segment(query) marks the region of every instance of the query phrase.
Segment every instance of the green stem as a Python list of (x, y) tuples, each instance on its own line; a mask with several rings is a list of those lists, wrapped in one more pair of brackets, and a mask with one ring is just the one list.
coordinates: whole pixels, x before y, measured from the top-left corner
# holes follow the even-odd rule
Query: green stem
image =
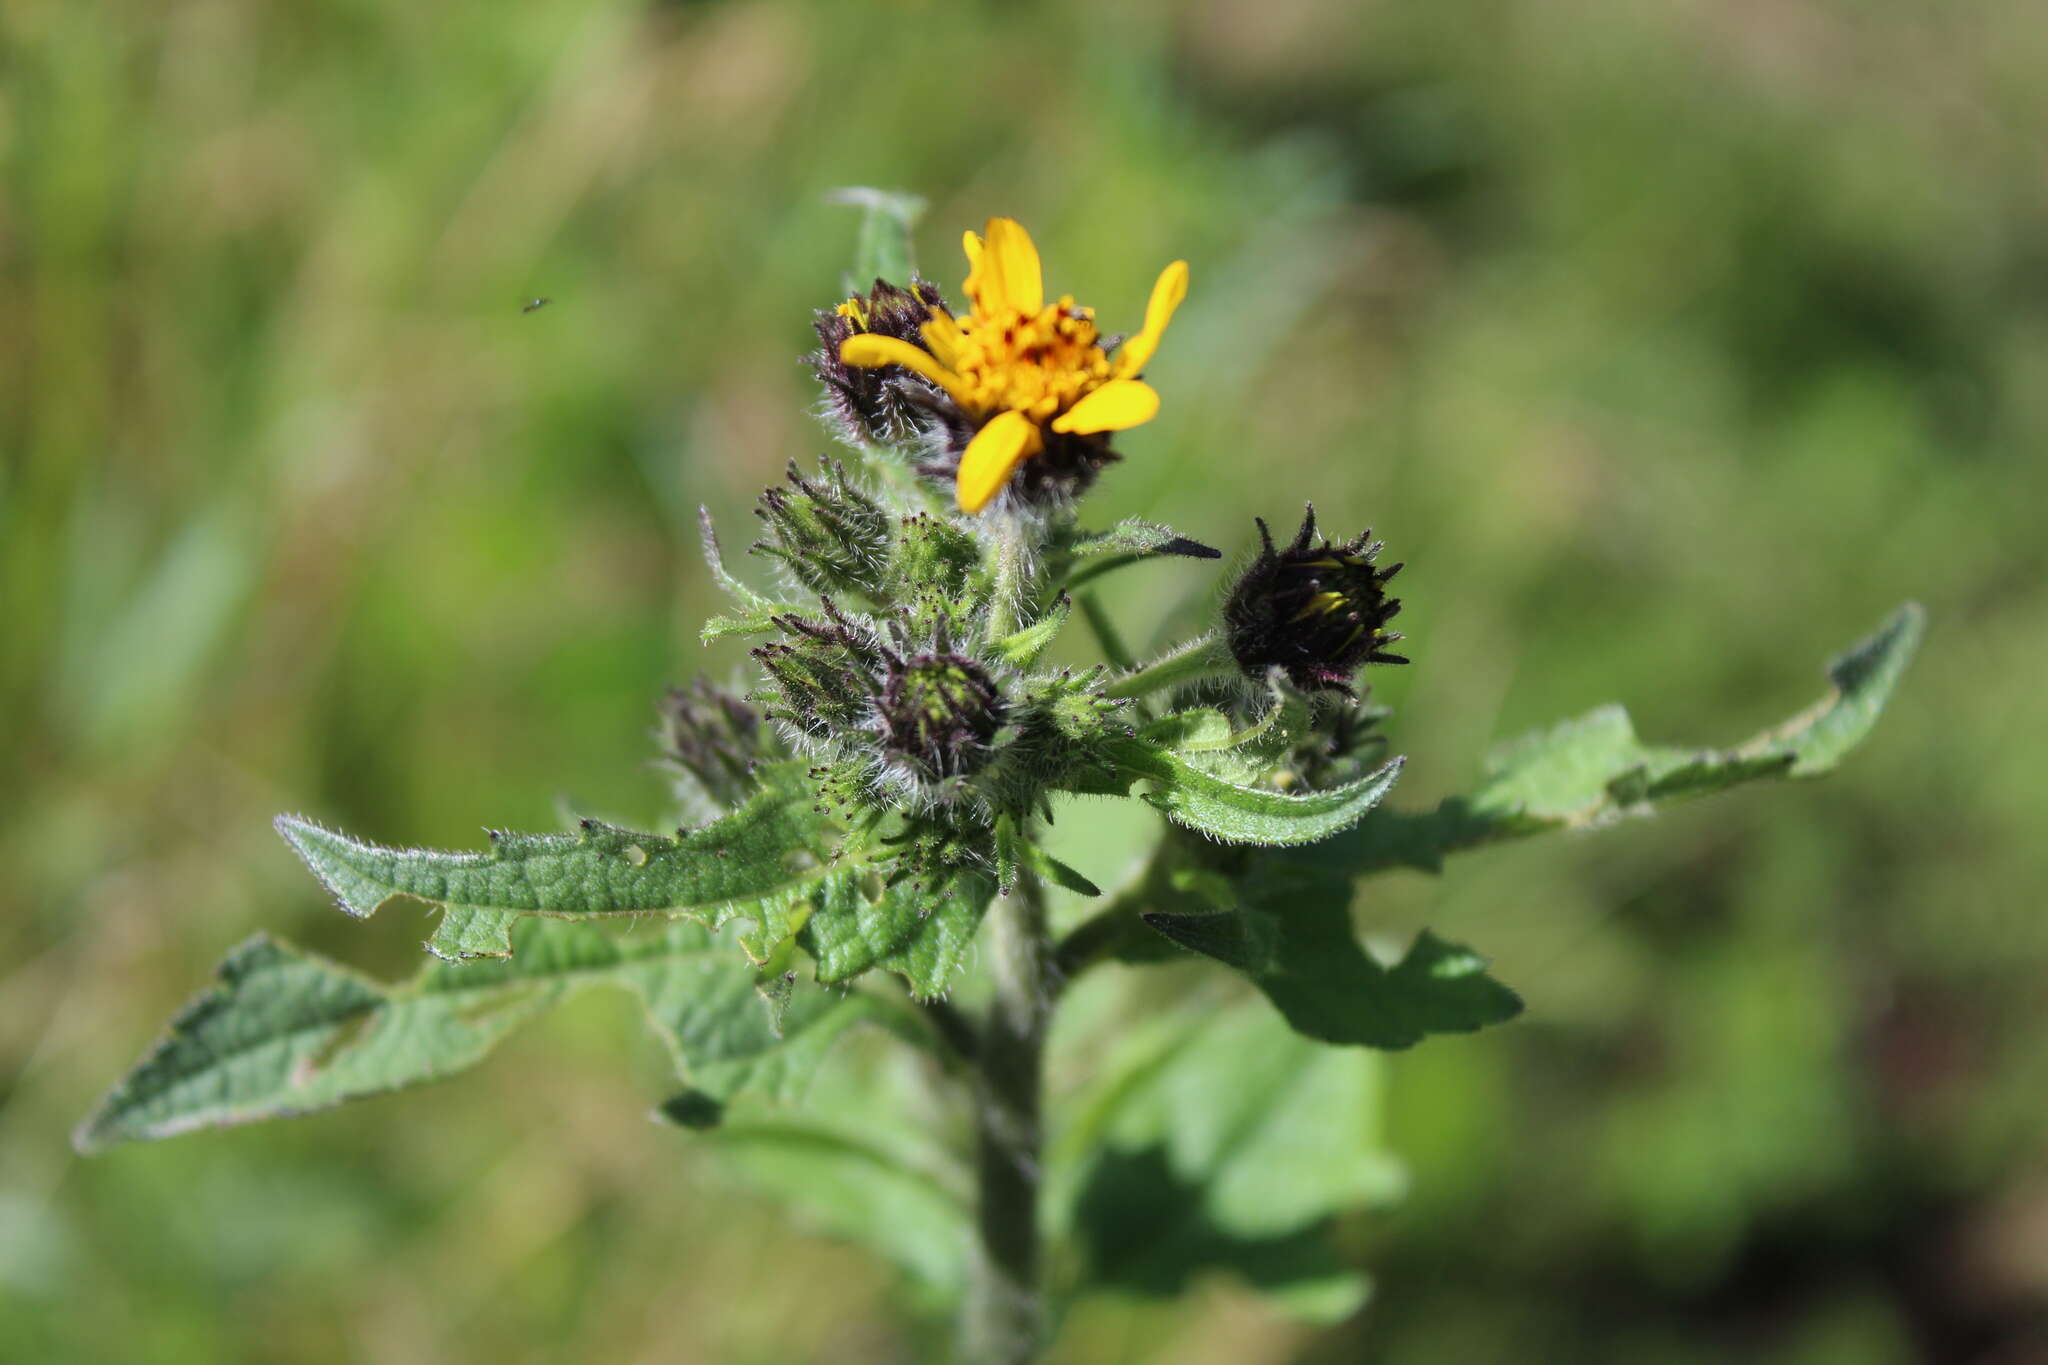
[(1053, 952), (1053, 990), (1055, 998), (1078, 976), (1106, 959), (1134, 938), (1143, 939), (1151, 933), (1143, 927), (1141, 916), (1146, 907), (1155, 904), (1166, 881), (1172, 839), (1160, 839), (1139, 875), (1109, 898), (1105, 905), (1058, 940)]
[(1167, 688), (1235, 671), (1236, 665), (1224, 643), (1215, 634), (1206, 634), (1179, 647), (1149, 664), (1116, 680), (1105, 689), (1102, 695), (1114, 699), (1138, 698)]
[(975, 1103), (980, 1261), (965, 1324), (966, 1358), (978, 1365), (1021, 1365), (1037, 1357), (1044, 1333), (1038, 1212), (1042, 1141), (1041, 1122), (1042, 1056), (1051, 1013), (1051, 945), (1042, 888), (1028, 871), (990, 919), (993, 994), (978, 1046)]
[(1013, 520), (1005, 524), (998, 530), (993, 552), (993, 589), (990, 599), (990, 613), (986, 633), (988, 639), (1001, 639), (1019, 629), (1019, 612), (1031, 590), (1033, 556), (1021, 524)]
[(1128, 671), (1136, 667), (1136, 662), (1125, 644), (1119, 631), (1101, 604), (1097, 595), (1091, 592), (1081, 594), (1075, 599), (1084, 619), (1094, 635), (1105, 659), (1114, 668), (1120, 671)]
[(1056, 986), (1062, 988), (1071, 980), (1109, 955), (1131, 932), (1137, 916), (1137, 908), (1120, 897), (1109, 906), (1074, 928), (1058, 943), (1054, 958)]

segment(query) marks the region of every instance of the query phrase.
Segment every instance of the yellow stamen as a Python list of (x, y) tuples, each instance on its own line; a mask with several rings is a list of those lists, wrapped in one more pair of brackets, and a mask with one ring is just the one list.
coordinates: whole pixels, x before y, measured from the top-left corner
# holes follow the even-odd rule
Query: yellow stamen
[(935, 357), (950, 369), (958, 369), (958, 356), (963, 334), (957, 322), (941, 309), (933, 308), (931, 319), (921, 327), (921, 335)]
[(1343, 608), (1346, 603), (1346, 598), (1342, 593), (1331, 591), (1318, 594), (1309, 600), (1290, 622), (1299, 622), (1313, 617), (1331, 614)]

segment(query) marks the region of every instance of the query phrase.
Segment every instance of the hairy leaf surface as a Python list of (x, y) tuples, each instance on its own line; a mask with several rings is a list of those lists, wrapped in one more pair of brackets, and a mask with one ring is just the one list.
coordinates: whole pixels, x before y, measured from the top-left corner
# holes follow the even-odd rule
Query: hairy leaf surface
[(1146, 799), (1180, 825), (1225, 842), (1274, 847), (1314, 843), (1355, 825), (1385, 796), (1399, 776), (1403, 760), (1397, 758), (1352, 783), (1296, 796), (1261, 787), (1239, 785), (1197, 766), (1187, 758), (1140, 738), (1109, 740), (1106, 749), (1127, 775), (1147, 782)]
[(797, 941), (816, 961), (819, 981), (828, 983), (848, 980), (877, 966), (901, 974), (918, 997), (928, 999), (944, 994), (953, 974), (962, 963), (995, 889), (992, 879), (976, 870), (959, 869), (878, 887), (851, 878), (835, 884), (797, 934)]
[(1472, 796), (1450, 798), (1428, 813), (1377, 810), (1348, 835), (1297, 855), (1301, 861), (1354, 877), (1401, 865), (1437, 871), (1445, 854), (1481, 844), (1562, 829), (1583, 829), (1650, 812), (1661, 802), (1713, 792), (1760, 778), (1810, 778), (1830, 771), (1871, 731), (1917, 647), (1925, 626), (1924, 610), (1911, 602), (1900, 608), (1876, 634), (1852, 647), (1829, 667), (1833, 691), (1805, 712), (1728, 750), (1702, 750), (1646, 745), (1639, 740), (1624, 709), (1611, 705), (1502, 747), (1489, 761), (1485, 781)]
[(179, 1013), (168, 1034), (117, 1086), (74, 1136), (81, 1151), (209, 1127), (304, 1114), (443, 1077), (477, 1063), (517, 1026), (589, 986), (608, 985), (637, 993), (684, 1078), (712, 1109), (745, 1087), (779, 1099), (794, 1096), (839, 1033), (875, 1008), (869, 997), (814, 989), (795, 994), (776, 1029), (750, 967), (700, 926), (679, 922), (637, 937), (559, 921), (530, 921), (520, 927), (519, 953), (506, 960), (465, 965), (432, 964), (410, 982), (390, 987), (268, 937), (254, 938), (228, 955), (216, 985)]
[(845, 876), (825, 860), (823, 829), (800, 792), (772, 779), (747, 806), (707, 826), (672, 837), (638, 833), (587, 820), (579, 833), (564, 835), (495, 835), (487, 853), (387, 848), (365, 843), (292, 816), (279, 817), (276, 826), (347, 912), (363, 918), (394, 897), (408, 896), (443, 907), (442, 917), (428, 948), (450, 961), (510, 954), (510, 929), (521, 916), (585, 917), (664, 914), (694, 918), (714, 930), (738, 915), (774, 924)]

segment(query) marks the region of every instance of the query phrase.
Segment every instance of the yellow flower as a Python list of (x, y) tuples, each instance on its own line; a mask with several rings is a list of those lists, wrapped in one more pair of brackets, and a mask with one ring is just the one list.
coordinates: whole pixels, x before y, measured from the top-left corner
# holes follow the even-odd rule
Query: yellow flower
[(1179, 260), (1165, 268), (1152, 290), (1143, 327), (1112, 355), (1102, 347), (1091, 309), (1077, 307), (1070, 295), (1046, 305), (1038, 251), (1023, 226), (1009, 218), (994, 218), (987, 224), (985, 240), (969, 230), (963, 240), (971, 268), (964, 287), (972, 311), (958, 319), (937, 306), (921, 329), (924, 349), (904, 339), (864, 332), (844, 339), (838, 353), (843, 364), (864, 368), (900, 365), (942, 389), (979, 428), (960, 458), (956, 497), (962, 510), (976, 514), (999, 493), (1022, 462), (1044, 451), (1051, 436), (1088, 436), (1133, 428), (1156, 416), (1160, 400), (1156, 391), (1136, 377), (1149, 360), (1187, 289), (1188, 264)]

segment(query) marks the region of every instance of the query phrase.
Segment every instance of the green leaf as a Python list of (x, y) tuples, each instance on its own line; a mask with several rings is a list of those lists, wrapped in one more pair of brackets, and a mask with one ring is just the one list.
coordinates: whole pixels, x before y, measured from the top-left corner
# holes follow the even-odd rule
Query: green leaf
[(1026, 844), (1024, 856), (1038, 873), (1050, 884), (1085, 898), (1098, 898), (1103, 894), (1102, 888), (1076, 869), (1039, 847)]
[(1148, 556), (1180, 556), (1205, 559), (1220, 559), (1221, 552), (1159, 524), (1131, 517), (1104, 531), (1080, 533), (1065, 545), (1066, 552), (1076, 556), (1095, 556), (1117, 554)]
[(1165, 747), (1194, 768), (1235, 786), (1271, 790), (1277, 779), (1290, 776), (1296, 747), (1312, 732), (1318, 701), (1294, 687), (1276, 667), (1268, 677), (1269, 703), (1258, 717), (1241, 728), (1220, 712), (1201, 708), (1168, 717), (1145, 729), (1143, 736)]
[(1423, 931), (1400, 963), (1389, 970), (1368, 956), (1354, 938), (1348, 911), (1348, 885), (1336, 881), (1295, 896), (1273, 897), (1286, 903), (1281, 913), (1247, 907), (1220, 914), (1151, 913), (1144, 922), (1179, 945), (1235, 967), (1251, 978), (1297, 1032), (1327, 1043), (1404, 1050), (1431, 1034), (1470, 1031), (1511, 1019), (1523, 1009), (1520, 997), (1485, 973), (1485, 964), (1475, 953)]
[(741, 809), (700, 829), (669, 837), (636, 833), (589, 820), (572, 835), (493, 834), (493, 847), (483, 854), (397, 849), (363, 843), (293, 816), (278, 817), (277, 828), (348, 912), (363, 918), (394, 897), (408, 896), (440, 906), (445, 910), (428, 949), (447, 960), (509, 955), (511, 926), (522, 916), (582, 917), (657, 914), (691, 917), (714, 929), (740, 915), (774, 926), (846, 878), (845, 871), (824, 861), (823, 826), (784, 774), (771, 770), (760, 793)]
[(1138, 738), (1108, 740), (1107, 752), (1126, 774), (1149, 783), (1145, 798), (1178, 824), (1225, 842), (1274, 847), (1314, 843), (1353, 826), (1386, 795), (1398, 777), (1404, 760), (1397, 758), (1350, 784), (1294, 796), (1265, 788), (1239, 785), (1197, 767), (1181, 756)]
[(585, 925), (532, 920), (520, 928), (520, 951), (514, 959), (469, 965), (433, 964), (405, 985), (386, 986), (317, 956), (259, 936), (234, 951), (220, 967), (219, 983), (180, 1012), (166, 1037), (114, 1089), (73, 1138), (81, 1152), (205, 1128), (308, 1113), (447, 1076), (478, 1062), (517, 1026), (590, 985), (608, 985), (636, 992), (684, 1077), (713, 1109), (745, 1087), (778, 1099), (793, 1098), (839, 1033), (876, 1007), (869, 997), (810, 989), (791, 1000), (779, 1034), (754, 986), (754, 972), (698, 925), (675, 923), (654, 934), (622, 937)]
[(1034, 664), (1067, 621), (1072, 609), (1072, 598), (1062, 595), (1039, 621), (993, 643), (993, 651), (1006, 662), (1016, 667), (1028, 669)]
[(827, 202), (860, 207), (863, 211), (852, 271), (843, 282), (847, 294), (865, 294), (878, 279), (907, 287), (915, 276), (912, 230), (926, 208), (926, 200), (916, 195), (865, 187), (848, 187), (829, 192)]
[(1172, 1298), (1208, 1271), (1233, 1272), (1297, 1316), (1328, 1323), (1350, 1314), (1364, 1298), (1367, 1282), (1329, 1244), (1330, 1219), (1341, 1212), (1390, 1202), (1402, 1192), (1403, 1172), (1380, 1143), (1380, 1064), (1366, 1053), (1326, 1048), (1292, 1033), (1268, 1009), (1246, 1002), (1194, 1016), (1177, 1014), (1125, 1038), (1050, 1150), (1053, 1221), (1077, 1243), (1092, 1286)]
[(1067, 574), (1064, 585), (1069, 590), (1141, 560), (1166, 556), (1212, 559), (1221, 558), (1221, 552), (1161, 525), (1137, 519), (1127, 519), (1106, 530), (1076, 534), (1056, 548), (1069, 557), (1090, 560)]
[(923, 1061), (874, 1029), (850, 1038), (816, 1080), (802, 1107), (768, 1111), (743, 1096), (729, 1111), (724, 1125), (704, 1137), (751, 1184), (786, 1201), (808, 1222), (831, 1234), (870, 1247), (908, 1273), (934, 1307), (943, 1307), (963, 1291), (972, 1250), (972, 1179), (956, 1153), (970, 1146), (967, 1135), (948, 1112), (934, 1109)]
[(943, 995), (965, 955), (995, 890), (991, 878), (975, 869), (953, 868), (887, 885), (875, 885), (876, 878), (835, 883), (797, 933), (797, 942), (816, 959), (818, 979), (826, 983), (845, 981), (877, 966), (901, 974), (917, 997), (925, 1000)]
[(714, 522), (708, 507), (699, 505), (700, 550), (715, 583), (745, 608), (754, 609), (772, 608), (778, 606), (733, 575), (726, 566)]
[(1925, 612), (1910, 602), (1897, 611), (1877, 633), (1836, 659), (1828, 671), (1834, 691), (1807, 711), (1728, 750), (1697, 750), (1645, 745), (1638, 738), (1624, 709), (1612, 705), (1502, 747), (1488, 762), (1486, 780), (1473, 796), (1449, 798), (1429, 813), (1377, 810), (1350, 835), (1301, 854), (1302, 860), (1354, 877), (1397, 865), (1437, 871), (1445, 854), (1477, 845), (1556, 830), (1593, 828), (1652, 811), (1659, 802), (1709, 793), (1762, 778), (1811, 778), (1830, 771), (1870, 732), (1916, 650), (1925, 627)]
[(707, 645), (726, 637), (768, 634), (779, 629), (775, 618), (795, 609), (778, 603), (768, 603), (746, 609), (737, 614), (718, 615), (707, 618), (702, 624), (699, 631), (700, 642)]
[(708, 644), (726, 636), (764, 634), (778, 629), (775, 618), (799, 610), (795, 606), (768, 598), (733, 575), (726, 566), (713, 520), (708, 508), (699, 506), (700, 549), (714, 582), (739, 604), (738, 614), (715, 616), (705, 621), (699, 632), (701, 642)]

